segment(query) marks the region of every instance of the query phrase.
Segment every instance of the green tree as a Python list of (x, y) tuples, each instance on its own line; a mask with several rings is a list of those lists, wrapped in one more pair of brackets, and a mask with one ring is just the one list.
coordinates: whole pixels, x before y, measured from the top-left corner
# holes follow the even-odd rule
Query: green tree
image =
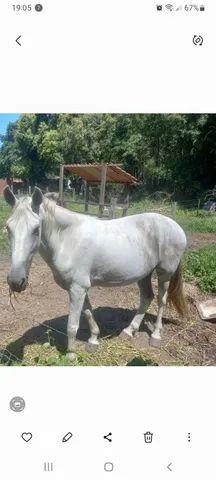
[(174, 192), (176, 196), (193, 196), (203, 189), (212, 188), (216, 182), (216, 115), (189, 114), (61, 114), (23, 114), (14, 124), (9, 124), (6, 134), (1, 138), (2, 144), (0, 151), (0, 176), (17, 176), (31, 183), (45, 179), (48, 173), (57, 173), (60, 163), (117, 163), (139, 179), (143, 185), (140, 189), (141, 193), (163, 190)]

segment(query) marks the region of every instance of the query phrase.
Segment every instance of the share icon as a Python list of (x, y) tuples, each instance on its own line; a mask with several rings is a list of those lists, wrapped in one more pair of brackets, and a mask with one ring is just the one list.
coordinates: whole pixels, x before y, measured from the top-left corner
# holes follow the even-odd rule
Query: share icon
[(112, 433), (107, 434), (106, 436), (102, 437), (110, 442), (112, 442), (112, 438), (110, 438), (112, 435)]

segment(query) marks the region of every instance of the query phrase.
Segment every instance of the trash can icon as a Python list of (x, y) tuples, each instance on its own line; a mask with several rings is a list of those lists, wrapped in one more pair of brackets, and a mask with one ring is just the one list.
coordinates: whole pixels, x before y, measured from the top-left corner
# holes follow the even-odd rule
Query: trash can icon
[(152, 433), (148, 431), (149, 432), (145, 432), (144, 435), (144, 439), (145, 443), (152, 443), (153, 439), (153, 433)]

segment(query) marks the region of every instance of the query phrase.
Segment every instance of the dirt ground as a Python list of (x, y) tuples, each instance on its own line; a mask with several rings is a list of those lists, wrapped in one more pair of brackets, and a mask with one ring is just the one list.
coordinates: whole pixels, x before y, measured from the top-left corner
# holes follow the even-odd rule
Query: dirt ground
[[(95, 318), (99, 326), (101, 334), (99, 352), (94, 353), (94, 358), (99, 358), (102, 365), (111, 364), (126, 364), (134, 358), (139, 356), (149, 358), (158, 365), (216, 365), (216, 322), (207, 322), (200, 319), (195, 304), (197, 300), (201, 301), (210, 297), (210, 295), (201, 294), (197, 287), (191, 284), (185, 284), (185, 292), (190, 312), (190, 320), (180, 319), (175, 311), (167, 308), (164, 317), (164, 324), (161, 348), (157, 349), (149, 346), (149, 336), (156, 318), (157, 310), (157, 304), (156, 295), (146, 317), (146, 321), (133, 339), (124, 339), (121, 335), (122, 330), (129, 324), (134, 314), (139, 301), (138, 287), (134, 284), (125, 287), (105, 288), (92, 288), (90, 292), (90, 299), (94, 310)], [(66, 332), (68, 309), (68, 295), (55, 284), (51, 272), (45, 263), (37, 256), (32, 266), (30, 278), (30, 287), (24, 292), (17, 296), (17, 301), (12, 299), (13, 307), (9, 302), (8, 289), (6, 277), (9, 267), (9, 262), (5, 260), (0, 263), (1, 276), (0, 281), (0, 345), (5, 352), (10, 353), (13, 360), (24, 360), (27, 364), (32, 363), (27, 351), (31, 345), (41, 346), (50, 341), (51, 336), (56, 351), (63, 351), (66, 347)], [(189, 247), (194, 248), (216, 240), (216, 235), (208, 234), (194, 234), (189, 236)], [(79, 344), (81, 349), (85, 347), (89, 332), (84, 319), (82, 319), (81, 327), (78, 333)], [(103, 354), (103, 350), (109, 351), (109, 362)], [(156, 294), (156, 282), (153, 281)], [(125, 350), (125, 356), (120, 352)]]
[(215, 243), (216, 241), (216, 234), (214, 233), (188, 233), (187, 236), (188, 243), (188, 247), (192, 249), (200, 248), (211, 243)]

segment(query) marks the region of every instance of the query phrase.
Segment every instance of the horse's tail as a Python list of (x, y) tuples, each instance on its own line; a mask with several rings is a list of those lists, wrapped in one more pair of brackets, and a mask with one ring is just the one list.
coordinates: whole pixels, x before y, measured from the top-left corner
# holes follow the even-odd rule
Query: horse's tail
[(169, 305), (173, 305), (181, 316), (186, 316), (188, 319), (189, 315), (188, 308), (186, 302), (186, 301), (183, 290), (182, 266), (181, 260), (180, 262), (177, 269), (174, 274), (171, 278), (168, 290), (168, 297), (167, 301)]

